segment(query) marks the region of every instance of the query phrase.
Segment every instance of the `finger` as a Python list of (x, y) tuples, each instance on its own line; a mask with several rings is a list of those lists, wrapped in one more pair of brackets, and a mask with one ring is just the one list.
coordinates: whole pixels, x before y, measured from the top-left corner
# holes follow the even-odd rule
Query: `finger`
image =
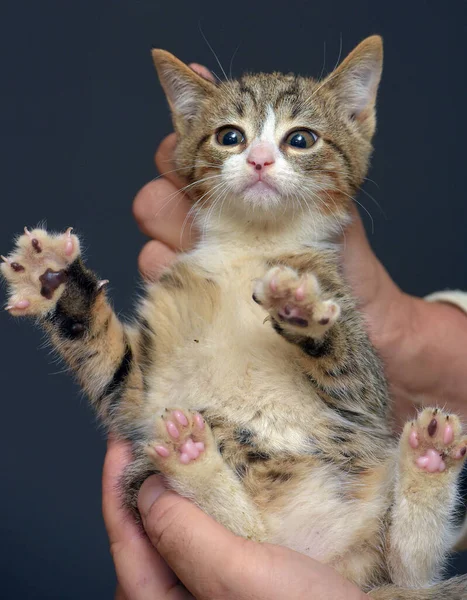
[(180, 175), (180, 169), (177, 168), (174, 161), (174, 155), (176, 144), (176, 135), (173, 133), (163, 139), (163, 140), (159, 146), (155, 155), (155, 163), (159, 173), (174, 184), (179, 189), (183, 187), (186, 183)]
[(153, 240), (147, 243), (146, 243), (139, 255), (138, 260), (138, 266), (141, 273), (146, 280), (151, 281), (157, 281), (160, 277), (164, 270), (174, 262), (176, 255), (170, 248), (161, 242)]
[[(221, 598), (235, 600), (278, 600), (286, 598), (306, 598), (313, 589), (313, 597), (323, 598), (363, 600), (365, 596), (354, 586), (343, 579), (331, 568), (316, 562), (302, 554), (282, 547), (256, 543), (237, 537), (208, 516), (188, 500), (165, 490), (160, 476), (150, 476), (142, 486), (139, 495), (138, 504), (146, 532), (154, 545), (196, 598)], [(327, 589), (331, 582), (333, 587), (330, 594)]]
[(124, 593), (120, 585), (118, 584), (116, 589), (115, 596), (114, 600), (127, 600), (127, 598)]
[(169, 181), (160, 179), (144, 186), (137, 195), (133, 204), (133, 214), (142, 232), (154, 239), (161, 241), (175, 251), (181, 251), (189, 249), (193, 244), (196, 238), (196, 233), (192, 224), (192, 219), (187, 217), (191, 204), (186, 195)]
[(212, 73), (209, 69), (204, 66), (197, 63), (190, 63), (189, 66), (193, 70), (201, 76), (210, 81), (214, 82), (214, 77)]
[(146, 533), (156, 549), (190, 590), (195, 597), (212, 598), (225, 597), (224, 591), (237, 588), (238, 573), (233, 559), (242, 554), (241, 547), (245, 542), (221, 526), (188, 500), (170, 491), (166, 491), (159, 476), (152, 476), (145, 481), (139, 493), (138, 504)]
[(122, 506), (118, 487), (123, 468), (131, 459), (131, 452), (129, 446), (121, 442), (109, 441), (108, 450), (104, 466), (103, 479), (103, 514), (110, 542), (111, 551), (120, 587), (119, 593), (130, 600), (153, 600), (157, 598), (161, 600), (192, 600), (191, 595), (181, 588), (176, 577), (152, 546), (147, 538), (130, 515)]

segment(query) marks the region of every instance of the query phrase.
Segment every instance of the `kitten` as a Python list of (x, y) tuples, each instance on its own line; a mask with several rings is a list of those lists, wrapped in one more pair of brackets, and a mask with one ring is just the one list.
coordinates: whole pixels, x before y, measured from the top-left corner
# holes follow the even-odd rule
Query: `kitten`
[(160, 471), (174, 490), (187, 497), (235, 533), (250, 539), (282, 544), (329, 564), (376, 599), (467, 599), (467, 577), (436, 583), (453, 539), (452, 519), (458, 478), (467, 448), (457, 416), (427, 408), (406, 425), (398, 443), (392, 437), (388, 394), (381, 364), (369, 341), (355, 301), (342, 277), (337, 236), (350, 220), (350, 203), (366, 175), (375, 125), (375, 101), (382, 68), (382, 39), (375, 35), (362, 42), (331, 75), (322, 81), (279, 73), (250, 75), (216, 84), (206, 81), (164, 50), (154, 50), (153, 57), (171, 107), (178, 138), (176, 161), (193, 201), (193, 213), (202, 236), (195, 249), (179, 258), (157, 283), (148, 286), (132, 326), (122, 324), (106, 299), (104, 284), (81, 261), (79, 240), (71, 231), (53, 236), (43, 230), (25, 231), (1, 269), (9, 285), (9, 314), (36, 316), (56, 348), (74, 372), (109, 430), (133, 443), (135, 459), (123, 482), (128, 503), (134, 505), (138, 487), (148, 474)]

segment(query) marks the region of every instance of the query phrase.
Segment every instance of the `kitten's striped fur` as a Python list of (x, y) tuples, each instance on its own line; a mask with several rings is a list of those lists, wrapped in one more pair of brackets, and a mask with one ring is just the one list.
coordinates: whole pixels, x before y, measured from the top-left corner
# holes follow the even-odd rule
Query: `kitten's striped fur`
[[(380, 37), (366, 39), (325, 82), (289, 75), (249, 75), (215, 85), (199, 77), (167, 52), (154, 51), (154, 58), (171, 106), (178, 135), (177, 162), (188, 183), (203, 237), (194, 250), (179, 259), (157, 284), (149, 285), (132, 326), (121, 324), (107, 300), (104, 287), (80, 260), (79, 239), (69, 233), (54, 237), (41, 230), (27, 231), (1, 269), (10, 284), (10, 313), (37, 315), (56, 348), (75, 373), (106, 426), (117, 435), (133, 442), (136, 461), (126, 473), (124, 487), (128, 502), (134, 505), (138, 487), (150, 472), (162, 471), (171, 485), (234, 532), (252, 539), (280, 543), (328, 563), (378, 600), (445, 598), (449, 600), (467, 598), (467, 582), (462, 578), (436, 585), (450, 545), (457, 480), (465, 447), (457, 417), (429, 409), (405, 429), (398, 445), (392, 436), (388, 394), (381, 364), (369, 341), (356, 303), (342, 277), (336, 235), (349, 221), (349, 206), (367, 171), (375, 123), (374, 104), (381, 69), (382, 49)], [(306, 153), (278, 145), (274, 157), (280, 194), (266, 192), (256, 205), (254, 192), (239, 193), (248, 146), (227, 149), (215, 142), (216, 131), (225, 124), (243, 129), (247, 139), (270, 145), (299, 125), (318, 132), (317, 147)], [(179, 441), (168, 433), (167, 424), (179, 415), (178, 429), (191, 434), (194, 442), (205, 445), (199, 458), (183, 465), (177, 453)], [(305, 295), (300, 309), (308, 318), (304, 322), (282, 319), (275, 308), (282, 289), (288, 297)], [(441, 452), (446, 470), (429, 474), (417, 466), (414, 458), (427, 447)], [(162, 445), (170, 456), (162, 456), (155, 448)]]

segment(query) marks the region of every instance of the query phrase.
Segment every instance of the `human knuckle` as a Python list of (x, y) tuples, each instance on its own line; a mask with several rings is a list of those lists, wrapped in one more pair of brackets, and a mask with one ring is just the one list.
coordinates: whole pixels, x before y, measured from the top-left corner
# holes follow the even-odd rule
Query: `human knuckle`
[(134, 199), (132, 209), (134, 218), (138, 221), (143, 220), (147, 212), (147, 185), (138, 192)]
[(145, 527), (146, 531), (149, 536), (157, 546), (169, 540), (173, 543), (178, 541), (183, 533), (184, 529), (179, 527), (183, 522), (182, 507), (179, 501), (173, 500), (167, 502), (162, 498), (155, 502), (151, 508), (145, 519)]

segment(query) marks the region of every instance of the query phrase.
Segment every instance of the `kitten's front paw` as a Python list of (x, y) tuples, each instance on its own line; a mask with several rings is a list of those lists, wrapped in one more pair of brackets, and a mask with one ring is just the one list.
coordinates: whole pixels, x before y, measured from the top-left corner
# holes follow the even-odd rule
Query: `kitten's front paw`
[(440, 473), (455, 468), (460, 469), (464, 461), (467, 451), (467, 438), (462, 436), (462, 428), (459, 418), (455, 415), (445, 413), (438, 409), (426, 408), (419, 414), (417, 419), (406, 424), (401, 439), (402, 448), (411, 458), (412, 463), (416, 468), (429, 473)]
[(300, 276), (294, 269), (284, 266), (277, 266), (270, 269), (264, 278), (256, 282), (253, 299), (270, 313), (275, 320), (292, 328), (306, 335), (321, 336), (335, 323), (340, 314), (340, 306), (332, 300), (323, 299), (319, 284), (315, 276), (311, 273), (306, 273)]
[(155, 440), (146, 446), (146, 451), (152, 460), (162, 472), (171, 472), (179, 470), (184, 465), (188, 465), (201, 459), (215, 446), (210, 429), (200, 414), (185, 410), (175, 409), (167, 410), (164, 415), (157, 420)]
[(64, 234), (52, 235), (41, 229), (30, 231), (25, 227), (25, 233), (17, 239), (16, 246), (11, 254), (6, 257), (2, 256), (1, 271), (8, 284), (8, 304), (6, 308), (13, 316), (34, 315), (41, 315), (46, 313), (55, 305), (63, 290), (67, 276), (66, 269), (80, 254), (80, 247), (78, 238), (71, 233), (71, 227)]

